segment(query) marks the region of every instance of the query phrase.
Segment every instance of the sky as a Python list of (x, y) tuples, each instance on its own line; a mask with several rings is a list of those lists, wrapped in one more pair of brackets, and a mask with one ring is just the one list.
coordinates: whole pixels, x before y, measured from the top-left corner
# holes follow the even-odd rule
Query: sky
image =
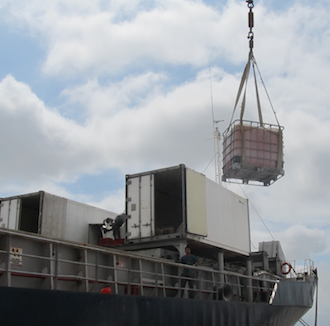
[[(241, 76), (248, 57), (248, 9), (245, 0), (144, 0), (111, 0), (107, 1), (69, 0), (0, 0), (0, 125), (1, 149), (0, 198), (42, 190), (119, 213), (125, 209), (125, 175), (177, 165), (182, 163), (214, 180), (215, 176), (212, 110), (222, 133), (229, 125)], [(257, 250), (259, 241), (280, 240), (287, 259), (303, 266), (305, 258), (312, 259), (318, 268), (320, 280), (318, 325), (329, 325), (330, 286), (326, 279), (330, 272), (330, 203), (329, 199), (330, 125), (329, 87), (330, 64), (330, 4), (328, 0), (307, 1), (303, 0), (256, 0), (254, 10), (254, 54), (279, 122), (284, 128), (284, 164), (285, 176), (269, 187), (229, 184), (223, 185), (249, 199), (252, 249)], [(257, 120), (257, 113), (252, 85), (248, 85), (246, 119)], [(274, 115), (265, 95), (261, 95), (264, 122), (275, 123)], [(314, 307), (303, 319), (310, 324), (314, 324)]]

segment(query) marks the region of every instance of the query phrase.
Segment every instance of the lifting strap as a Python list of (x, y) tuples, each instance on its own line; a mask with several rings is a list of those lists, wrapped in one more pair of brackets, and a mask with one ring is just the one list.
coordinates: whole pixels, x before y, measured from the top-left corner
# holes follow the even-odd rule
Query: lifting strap
[(258, 111), (260, 126), (263, 127), (263, 120), (262, 115), (260, 102), (258, 88), (256, 76), (255, 68), (254, 61), (252, 65), (253, 69), (255, 83), (256, 97), (257, 101)]
[(254, 8), (253, 0), (246, 0), (249, 10), (248, 18), (249, 34), (248, 32), (249, 46), (250, 49), (249, 54), (248, 61), (246, 65), (242, 76), (241, 81), (237, 95), (235, 104), (233, 112), (231, 118), (229, 126), (232, 124), (233, 119), (240, 97), (244, 88), (244, 93), (241, 106), (240, 118), (240, 122), (242, 126), (245, 109), (246, 101), (246, 95), (247, 85), (251, 66), (252, 64), (255, 86), (256, 96), (258, 113), (260, 126), (263, 127), (263, 120), (260, 102), (257, 80), (256, 75), (256, 71), (255, 67), (256, 67), (264, 87), (272, 108), (274, 114), (278, 125), (280, 127), (277, 117), (271, 102), (266, 88), (263, 82), (260, 72), (253, 54), (254, 35), (253, 31), (254, 23), (253, 7)]
[(229, 125), (230, 126), (232, 124), (233, 118), (237, 108), (238, 103), (243, 91), (243, 96), (241, 105), (240, 118), (241, 125), (242, 123), (245, 111), (246, 99), (246, 95), (247, 85), (251, 66), (252, 64), (254, 79), (256, 96), (258, 113), (259, 121), (261, 127), (263, 127), (263, 119), (261, 107), (258, 87), (257, 78), (257, 72), (259, 75), (269, 101), (276, 120), (278, 126), (280, 127), (280, 125), (270, 99), (266, 88), (264, 84), (257, 64), (251, 48), (249, 53), (249, 57), (242, 76), (236, 99), (234, 108)]
[[(243, 120), (245, 111), (246, 99), (246, 93), (248, 81), (250, 70), (252, 64), (254, 78), (256, 95), (257, 105), (260, 127), (264, 127), (261, 107), (258, 88), (256, 72), (256, 68), (259, 75), (263, 84), (271, 106), (276, 120), (278, 125), (279, 148), (277, 162), (277, 168), (280, 169), (282, 168), (283, 160), (282, 136), (282, 130), (271, 102), (266, 88), (264, 84), (258, 67), (255, 59), (253, 53), (252, 49), (250, 49), (248, 61), (245, 67), (241, 80), (236, 99), (234, 108), (229, 125), (227, 132), (232, 124), (234, 115), (237, 108), (238, 103), (243, 91), (243, 96), (241, 105), (240, 118), (240, 123), (242, 135), (242, 148), (245, 148), (245, 140), (243, 124)], [(242, 162), (245, 162), (245, 150), (242, 153)]]
[(231, 119), (229, 125), (231, 125), (238, 103), (242, 93), (244, 87), (243, 97), (241, 106), (240, 119), (242, 125), (242, 123), (245, 111), (246, 97), (246, 93), (248, 80), (251, 66), (252, 64), (253, 69), (255, 85), (256, 96), (257, 100), (258, 114), (259, 118), (260, 126), (263, 127), (263, 120), (261, 108), (259, 95), (256, 75), (255, 68), (256, 63), (255, 59), (253, 55), (252, 49), (249, 53), (249, 57), (242, 76), (239, 88), (236, 99), (234, 108)]
[[(236, 98), (234, 109), (232, 114), (228, 128), (224, 131), (224, 136), (225, 134), (224, 141), (231, 130), (231, 127), (233, 122), (233, 118), (242, 94), (243, 92), (240, 114), (240, 123), (242, 146), (241, 161), (244, 166), (246, 153), (245, 148), (245, 129), (243, 125), (243, 120), (245, 111), (246, 101), (246, 96), (248, 80), (250, 72), (251, 66), (252, 64), (254, 80), (258, 113), (260, 127), (263, 128), (265, 127), (263, 120), (258, 87), (257, 78), (257, 74), (259, 74), (262, 83), (269, 101), (277, 123), (278, 125), (278, 152), (276, 164), (277, 171), (281, 171), (283, 164), (283, 150), (282, 131), (283, 129), (280, 125), (275, 112), (266, 88), (262, 78), (257, 64), (253, 54), (254, 36), (253, 30), (254, 24), (254, 20), (253, 13), (252, 9), (254, 8), (253, 0), (246, 0), (249, 10), (248, 19), (249, 27), (249, 31), (248, 35), (250, 52), (249, 50), (248, 60), (241, 78), (240, 84)], [(266, 123), (266, 127), (272, 132), (272, 125)]]

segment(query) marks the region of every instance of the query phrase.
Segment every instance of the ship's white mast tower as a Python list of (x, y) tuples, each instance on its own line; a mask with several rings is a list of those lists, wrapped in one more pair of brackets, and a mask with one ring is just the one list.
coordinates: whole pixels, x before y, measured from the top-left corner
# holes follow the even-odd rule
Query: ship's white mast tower
[(221, 134), (220, 132), (217, 123), (225, 121), (223, 120), (215, 120), (214, 115), (213, 99), (212, 82), (211, 68), (209, 65), (210, 83), (211, 107), (212, 111), (213, 131), (214, 129), (213, 136), (214, 134), (213, 140), (214, 138), (214, 149), (215, 169), (215, 181), (217, 184), (221, 184), (221, 150), (220, 152), (221, 144)]
[(217, 125), (219, 122), (223, 122), (225, 120), (213, 120), (214, 128), (214, 143), (215, 163), (215, 179), (216, 183), (221, 184), (221, 150), (220, 152), (221, 144), (221, 134), (219, 130)]

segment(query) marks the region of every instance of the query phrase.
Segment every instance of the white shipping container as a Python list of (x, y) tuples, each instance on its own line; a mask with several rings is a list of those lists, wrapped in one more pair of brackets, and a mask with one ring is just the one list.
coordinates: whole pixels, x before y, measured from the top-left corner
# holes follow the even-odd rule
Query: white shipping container
[(205, 177), (206, 183), (207, 213), (207, 225), (208, 235), (204, 241), (227, 250), (247, 255), (250, 253), (250, 230), (249, 219), (248, 200), (239, 196), (233, 192), (210, 180)]
[(206, 237), (208, 235), (207, 210), (207, 200), (205, 176), (190, 169), (186, 167), (186, 190), (187, 212), (187, 232), (189, 233), (198, 235)]
[(1, 199), (0, 219), (1, 227), (10, 229), (26, 231), (61, 240), (65, 240), (83, 243), (88, 243), (89, 229), (89, 224), (102, 224), (103, 220), (109, 217), (114, 219), (118, 214), (112, 212), (64, 198), (41, 191), (39, 192), (5, 198)]
[(20, 202), (18, 199), (13, 199), (6, 201), (2, 201), (0, 207), (0, 217), (1, 227), (5, 228), (14, 229), (18, 229), (18, 216), (19, 212)]
[(259, 252), (266, 252), (268, 256), (268, 258), (278, 258), (280, 261), (285, 262), (286, 260), (285, 256), (280, 243), (279, 241), (269, 241), (265, 242), (260, 242), (259, 245)]
[(248, 201), (208, 179), (202, 174), (181, 165), (164, 169), (126, 176), (126, 211), (130, 217), (127, 222), (127, 243), (133, 243), (160, 240), (183, 238), (196, 240), (218, 248), (245, 255), (250, 255), (250, 233), (249, 224)]

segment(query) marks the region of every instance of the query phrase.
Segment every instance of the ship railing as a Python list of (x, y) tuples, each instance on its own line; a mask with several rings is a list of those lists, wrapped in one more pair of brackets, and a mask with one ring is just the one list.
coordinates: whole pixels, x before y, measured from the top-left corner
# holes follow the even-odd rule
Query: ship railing
[[(0, 229), (0, 286), (4, 286), (99, 293), (102, 292), (123, 295), (135, 295), (184, 298), (193, 297), (197, 299), (239, 301), (258, 301), (269, 302), (278, 280), (268, 275), (250, 276), (235, 272), (215, 270), (211, 268), (202, 266), (197, 267), (184, 265), (168, 260), (140, 255), (130, 252), (90, 245), (82, 245), (65, 241), (52, 239), (20, 231)], [(192, 271), (192, 277), (183, 276), (183, 268), (187, 269)]]
[(305, 259), (304, 264), (304, 274), (309, 275), (313, 275), (315, 272), (314, 261), (310, 259)]
[(314, 277), (316, 274), (316, 270), (314, 266), (314, 261), (310, 259), (306, 259), (305, 258), (303, 266), (302, 264), (296, 264), (296, 260), (290, 260), (287, 262), (289, 265), (289, 272), (286, 276), (286, 278), (299, 280), (302, 281), (309, 277)]

